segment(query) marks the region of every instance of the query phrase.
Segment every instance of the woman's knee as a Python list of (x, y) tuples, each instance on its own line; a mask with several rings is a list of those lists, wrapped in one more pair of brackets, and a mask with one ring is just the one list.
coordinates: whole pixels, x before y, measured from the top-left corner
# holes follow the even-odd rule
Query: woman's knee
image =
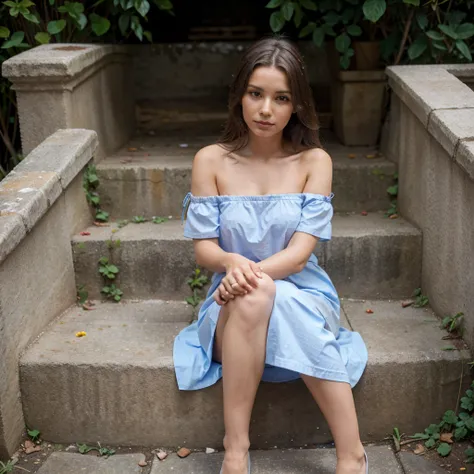
[(246, 295), (237, 297), (229, 303), (229, 309), (232, 309), (238, 313), (239, 320), (244, 324), (248, 324), (250, 327), (254, 327), (258, 322), (266, 323), (270, 317), (276, 291), (276, 287), (274, 281), (269, 276), (264, 274), (262, 279), (259, 279), (259, 286), (248, 293)]

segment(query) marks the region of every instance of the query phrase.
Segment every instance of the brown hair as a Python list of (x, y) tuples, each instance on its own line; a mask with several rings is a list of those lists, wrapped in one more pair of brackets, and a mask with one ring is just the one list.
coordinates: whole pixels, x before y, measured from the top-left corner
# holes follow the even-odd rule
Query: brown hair
[(287, 75), (292, 95), (292, 100), (296, 111), (291, 117), (283, 132), (283, 138), (290, 142), (295, 150), (321, 147), (319, 136), (319, 125), (308, 77), (301, 54), (296, 46), (288, 40), (281, 37), (263, 38), (255, 43), (244, 53), (237, 72), (230, 87), (229, 100), (228, 104), (229, 114), (222, 136), (218, 142), (231, 152), (244, 148), (248, 142), (248, 128), (243, 117), (241, 101), (246, 91), (251, 74), (257, 67), (264, 66), (277, 67)]

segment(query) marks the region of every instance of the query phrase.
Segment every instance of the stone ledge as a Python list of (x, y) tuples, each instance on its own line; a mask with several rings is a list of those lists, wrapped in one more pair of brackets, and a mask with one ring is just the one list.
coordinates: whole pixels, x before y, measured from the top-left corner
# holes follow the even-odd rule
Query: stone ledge
[(410, 110), (422, 123), (427, 130), (447, 152), (451, 158), (459, 164), (468, 174), (470, 179), (474, 179), (474, 164), (472, 155), (473, 149), (469, 144), (474, 138), (474, 92), (465, 82), (474, 78), (474, 65), (464, 65), (391, 66), (387, 68), (386, 72), (389, 78), (389, 85)]
[(470, 139), (474, 139), (474, 108), (467, 108), (465, 109), (445, 109), (434, 111), (429, 118), (428, 130), (431, 134), (441, 145), (448, 153), (451, 157), (455, 157), (456, 148), (462, 140)]
[(474, 94), (472, 90), (444, 67), (429, 65), (431, 66), (396, 66), (388, 67), (386, 71), (389, 78), (389, 84), (401, 99), (427, 128), (430, 115), (434, 110), (443, 109), (461, 109), (474, 107)]
[(474, 141), (465, 141), (460, 143), (455, 156), (455, 160), (466, 172), (469, 175), (470, 179), (474, 181)]
[(15, 56), (4, 62), (2, 68), (2, 74), (14, 82), (19, 79), (31, 79), (72, 78), (76, 76), (84, 70), (98, 63), (107, 56), (114, 54), (127, 54), (127, 48), (115, 45), (70, 44), (56, 44), (58, 43), (39, 46)]
[(98, 145), (97, 135), (94, 131), (78, 129), (57, 131), (31, 152), (0, 184), (0, 263), (12, 252), (25, 236), (44, 215), (60, 196), (71, 182), (91, 159)]

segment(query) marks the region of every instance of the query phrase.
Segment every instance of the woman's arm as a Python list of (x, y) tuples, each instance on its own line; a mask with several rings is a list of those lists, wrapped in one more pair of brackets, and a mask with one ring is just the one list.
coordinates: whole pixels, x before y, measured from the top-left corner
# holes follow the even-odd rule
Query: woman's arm
[[(302, 271), (313, 251), (318, 241), (318, 238), (303, 232), (295, 232), (285, 249), (260, 262), (259, 265), (265, 273), (269, 275), (272, 279), (282, 279), (292, 274)], [(304, 162), (308, 167), (308, 177), (303, 192), (310, 193), (329, 195), (331, 191), (332, 175), (332, 161), (329, 155), (321, 149), (312, 149), (305, 152)]]

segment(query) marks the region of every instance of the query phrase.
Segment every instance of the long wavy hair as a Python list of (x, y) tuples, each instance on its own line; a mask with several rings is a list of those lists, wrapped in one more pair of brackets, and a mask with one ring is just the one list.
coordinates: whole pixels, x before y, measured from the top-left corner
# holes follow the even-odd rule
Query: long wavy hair
[(230, 87), (228, 106), (229, 114), (224, 130), (218, 142), (231, 152), (238, 151), (247, 145), (249, 137), (248, 125), (244, 121), (241, 102), (248, 86), (250, 76), (257, 67), (266, 66), (279, 68), (287, 75), (292, 95), (292, 100), (295, 110), (283, 131), (284, 140), (290, 142), (295, 150), (308, 149), (322, 146), (319, 139), (319, 122), (315, 109), (313, 97), (303, 59), (297, 47), (290, 41), (281, 37), (263, 38), (255, 43), (244, 53)]

